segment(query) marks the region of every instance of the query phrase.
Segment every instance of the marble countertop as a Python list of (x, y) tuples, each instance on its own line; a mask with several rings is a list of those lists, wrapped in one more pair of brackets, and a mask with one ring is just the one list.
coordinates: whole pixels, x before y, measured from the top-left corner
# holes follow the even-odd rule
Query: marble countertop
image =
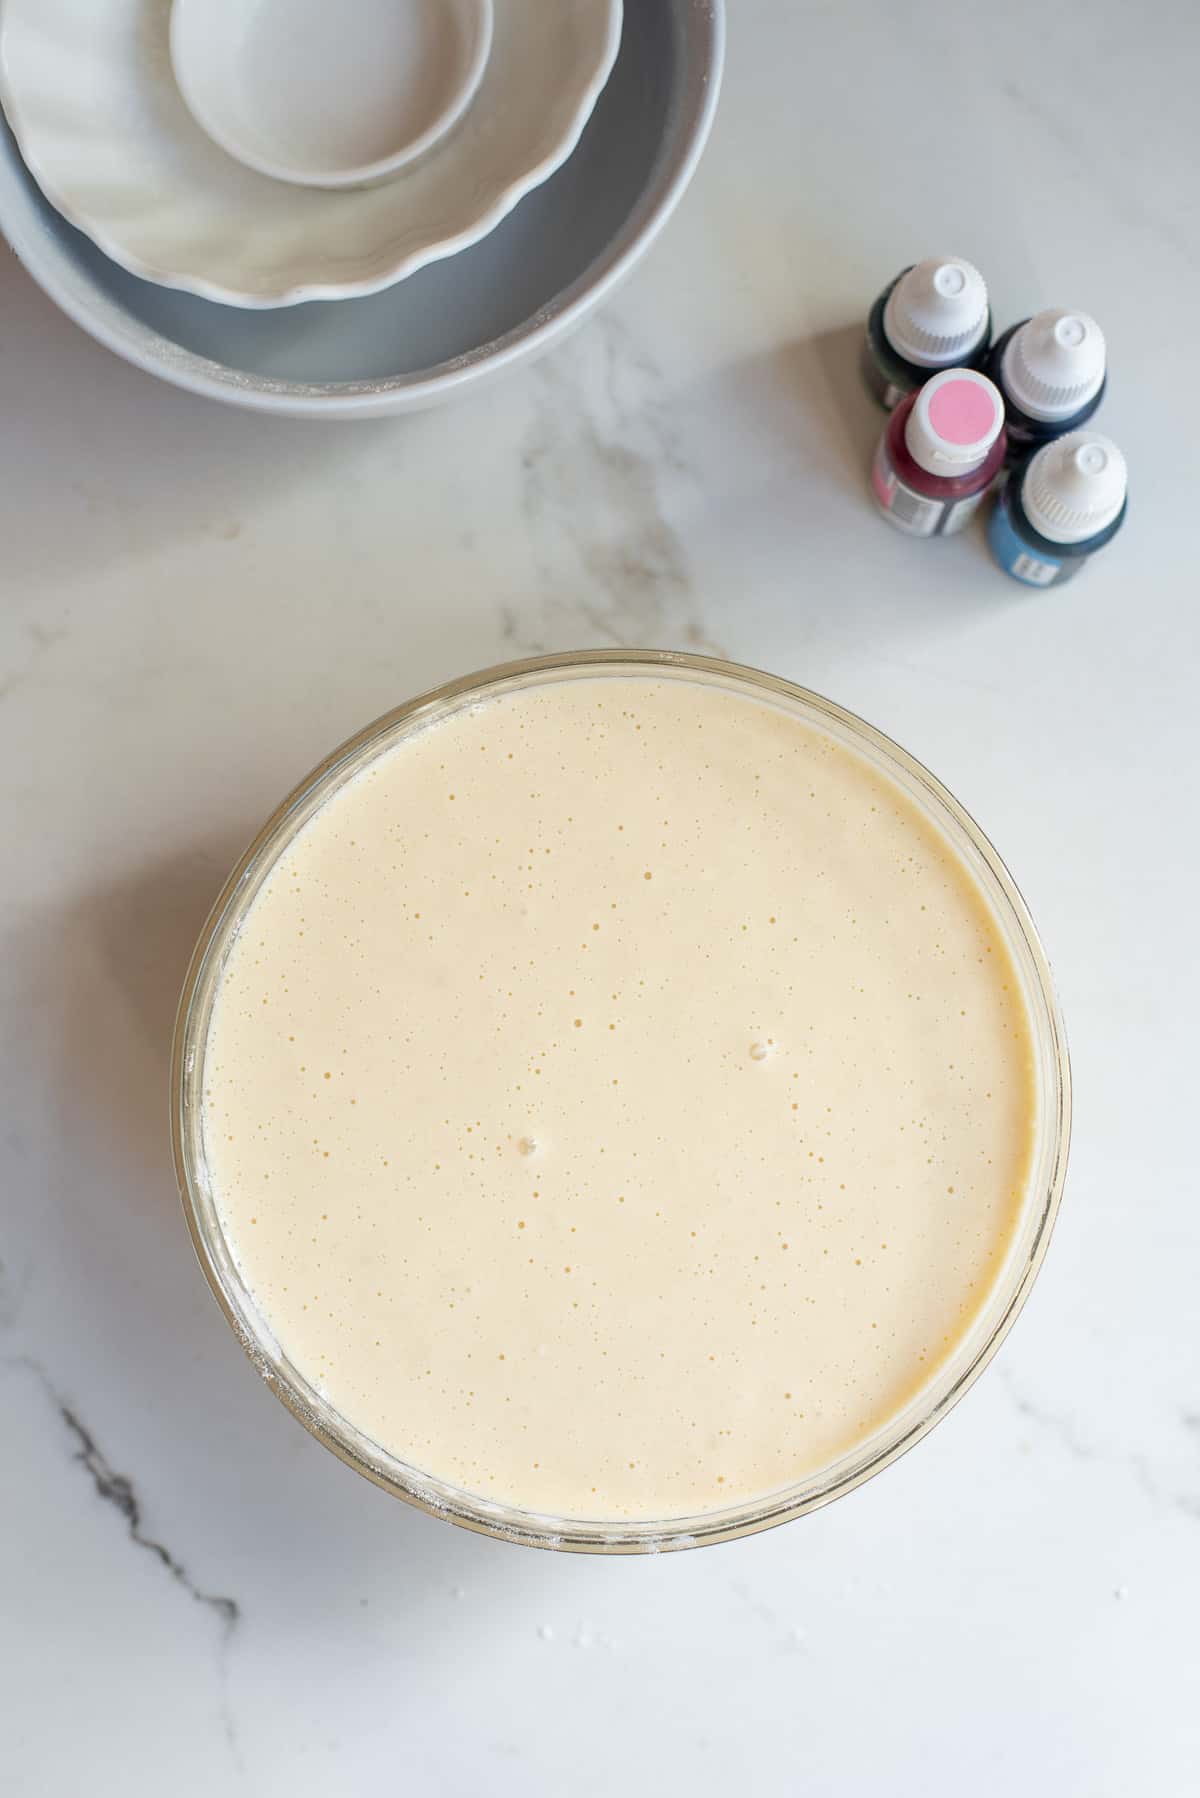
[[(605, 1798), (611, 1793), (893, 1794), (1180, 1798), (1194, 1790), (1200, 1742), (1200, 1371), (1195, 1097), (1198, 887), (1200, 366), (1189, 321), (1200, 300), (1200, 138), (1192, 93), (1200, 14), (1162, 0), (1132, 17), (1117, 1), (990, 8), (735, 2), (723, 109), (696, 185), (642, 270), (567, 346), (453, 409), (384, 423), (320, 426), (244, 416), (158, 385), (93, 345), (0, 258), (0, 1054), (0, 1394), (0, 1788), (15, 1797), (428, 1792), (438, 1798)], [(279, 795), (330, 746), (400, 698), (459, 672), (529, 651), (594, 643), (712, 649), (795, 677), (867, 716), (932, 766), (982, 821), (1020, 879), (1054, 961), (1073, 1047), (1078, 1116), (1067, 1196), (1047, 1265), (1019, 1326), (975, 1391), (918, 1450), (848, 1499), (780, 1531), (698, 1554), (611, 1561), (534, 1554), (456, 1531), (387, 1499), (312, 1442), (252, 1374), (199, 1276), (180, 1215), (166, 1143), (164, 1070), (175, 997), (194, 935), (228, 864)], [(869, 299), (905, 260), (944, 247), (972, 256), (990, 277), (999, 323), (1057, 301), (1094, 309), (1110, 337), (1113, 371), (1103, 422), (1128, 452), (1134, 490), (1128, 527), (1105, 556), (1060, 594), (1027, 593), (992, 570), (979, 534), (926, 546), (889, 531), (868, 508), (864, 470), (879, 423), (855, 379), (857, 341)]]

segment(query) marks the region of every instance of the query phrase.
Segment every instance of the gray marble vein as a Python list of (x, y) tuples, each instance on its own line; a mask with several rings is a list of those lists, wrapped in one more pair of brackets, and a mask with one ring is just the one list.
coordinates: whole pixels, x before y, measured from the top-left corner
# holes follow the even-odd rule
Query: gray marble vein
[(16, 645), (0, 659), (0, 703), (8, 698), (31, 676), (43, 658), (68, 636), (69, 625), (65, 623), (51, 626), (32, 618), (25, 623), (22, 634), (23, 642)]
[(15, 1356), (7, 1358), (8, 1367), (24, 1371), (39, 1384), (74, 1443), (71, 1459), (86, 1471), (100, 1500), (113, 1507), (125, 1523), (130, 1541), (151, 1555), (192, 1600), (214, 1614), (220, 1626), (219, 1657), (220, 1711), (226, 1740), (234, 1765), (240, 1772), (242, 1764), (228, 1690), (228, 1649), (242, 1618), (241, 1606), (233, 1597), (208, 1591), (196, 1582), (176, 1553), (144, 1527), (142, 1502), (132, 1478), (113, 1467), (74, 1407), (57, 1388), (42, 1365), (30, 1356)]
[(142, 1520), (142, 1505), (131, 1479), (113, 1468), (73, 1408), (52, 1390), (51, 1394), (61, 1420), (76, 1442), (73, 1459), (81, 1464), (90, 1476), (98, 1497), (115, 1507), (126, 1523), (131, 1541), (157, 1558), (170, 1575), (198, 1603), (212, 1608), (227, 1635), (235, 1629), (240, 1619), (240, 1606), (232, 1597), (210, 1593), (198, 1586), (183, 1564), (165, 1544), (145, 1532)]
[(536, 370), (534, 415), (521, 458), (521, 504), (536, 548), (539, 591), (527, 605), (503, 609), (503, 638), (519, 653), (538, 653), (555, 645), (568, 624), (578, 635), (580, 619), (597, 643), (619, 646), (680, 645), (721, 654), (705, 627), (688, 553), (670, 514), (696, 504), (695, 478), (686, 460), (661, 369), (614, 314)]
[[(1152, 1502), (1169, 1507), (1189, 1518), (1200, 1520), (1200, 1491), (1182, 1489), (1160, 1473), (1142, 1452), (1116, 1450), (1094, 1441), (1082, 1431), (1076, 1419), (1066, 1413), (1034, 1400), (1015, 1385), (1009, 1373), (1003, 1376), (1012, 1403), (1019, 1414), (1054, 1437), (1062, 1448), (1076, 1460), (1101, 1462), (1126, 1469)], [(1185, 1412), (1180, 1414), (1181, 1425), (1187, 1430), (1200, 1433), (1200, 1418)]]

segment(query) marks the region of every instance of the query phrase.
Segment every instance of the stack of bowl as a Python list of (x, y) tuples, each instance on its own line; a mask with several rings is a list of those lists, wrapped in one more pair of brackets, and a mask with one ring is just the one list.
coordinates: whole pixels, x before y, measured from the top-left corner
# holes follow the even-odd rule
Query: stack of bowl
[(509, 0), (231, 0), (4, 0), (0, 31), (0, 228), (30, 272), (70, 316), (120, 355), (179, 385), (255, 409), (311, 416), (362, 416), (411, 410), (466, 388), (559, 337), (608, 291), (649, 244), (687, 184), (708, 133), (719, 86), (723, 44), (722, 0)]

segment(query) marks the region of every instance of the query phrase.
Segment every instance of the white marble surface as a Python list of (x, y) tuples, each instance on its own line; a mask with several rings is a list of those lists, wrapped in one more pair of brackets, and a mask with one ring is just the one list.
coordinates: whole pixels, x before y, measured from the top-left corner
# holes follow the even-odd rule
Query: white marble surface
[[(455, 410), (370, 426), (277, 425), (171, 392), (109, 357), (59, 317), (7, 257), (0, 264), (0, 953), (3, 1459), (0, 1484), (0, 1790), (17, 1795), (431, 1793), (437, 1798), (607, 1798), (608, 1793), (945, 1794), (1179, 1798), (1196, 1791), (1200, 1498), (1196, 1147), (1198, 606), (1200, 142), (1192, 93), (1200, 17), (1191, 4), (937, 7), (735, 0), (724, 108), (697, 184), (645, 268), (569, 346)], [(193, 935), (232, 855), (287, 785), (348, 731), (417, 688), (523, 650), (595, 643), (709, 646), (800, 679), (866, 714), (932, 765), (981, 819), (1022, 881), (1054, 960), (1072, 1037), (1079, 1108), (1067, 1202), (1041, 1283), (996, 1366), (926, 1444), (853, 1497), (779, 1532), (698, 1554), (613, 1562), (521, 1552), (426, 1519), (363, 1484), (301, 1432), (243, 1361), (194, 1265), (173, 1189), (165, 1126), (165, 1058), (175, 995)], [(988, 272), (1001, 322), (1056, 301), (1093, 308), (1110, 334), (1114, 371), (1104, 422), (1128, 451), (1135, 487), (1128, 530), (1107, 555), (1062, 594), (1028, 595), (993, 572), (977, 537), (924, 547), (888, 531), (867, 509), (863, 469), (877, 421), (855, 383), (855, 339), (868, 300), (903, 261), (946, 245)], [(936, 83), (937, 120), (919, 116), (922, 79)]]

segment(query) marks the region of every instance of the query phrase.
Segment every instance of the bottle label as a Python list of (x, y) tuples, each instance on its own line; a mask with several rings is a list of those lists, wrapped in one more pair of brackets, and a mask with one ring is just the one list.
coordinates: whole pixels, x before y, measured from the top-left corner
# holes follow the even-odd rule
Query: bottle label
[(1063, 576), (1064, 563), (1043, 554), (1034, 554), (1013, 527), (1008, 507), (1002, 500), (995, 508), (989, 524), (989, 543), (996, 560), (1005, 572), (1025, 584), (1042, 588), (1050, 586)]
[(879, 506), (897, 528), (916, 536), (931, 536), (936, 530), (943, 507), (940, 501), (930, 500), (918, 494), (899, 479), (886, 445), (886, 438), (881, 438), (872, 470), (872, 484)]
[(1042, 561), (1023, 551), (1016, 558), (1008, 571), (1018, 578), (1032, 585), (1045, 586), (1052, 584), (1061, 567), (1061, 564)]
[(880, 441), (872, 468), (872, 486), (879, 507), (894, 525), (908, 534), (923, 537), (951, 534), (962, 529), (978, 507), (983, 497), (982, 492), (952, 501), (933, 499), (919, 493), (899, 478), (888, 450), (885, 436)]

